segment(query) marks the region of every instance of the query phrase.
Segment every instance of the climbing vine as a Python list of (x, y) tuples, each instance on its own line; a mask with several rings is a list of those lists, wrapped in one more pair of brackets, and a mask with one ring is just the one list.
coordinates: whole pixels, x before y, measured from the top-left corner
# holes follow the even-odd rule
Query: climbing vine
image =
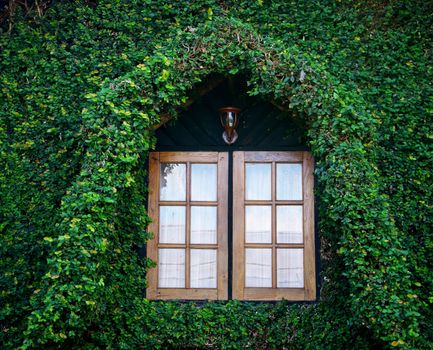
[[(432, 316), (432, 184), (431, 177), (433, 96), (429, 5), (413, 2), (411, 7), (397, 1), (388, 4), (336, 3), (331, 1), (289, 4), (285, 1), (237, 3), (202, 0), (191, 3), (189, 8), (169, 1), (102, 1), (97, 3), (52, 3), (41, 17), (15, 9), (13, 21), (8, 22), (0, 39), (1, 57), (0, 126), (1, 260), (1, 341), (4, 348), (275, 348), (429, 348), (433, 339), (430, 327)], [(143, 246), (152, 234), (145, 231), (150, 219), (146, 213), (146, 159), (155, 142), (152, 128), (168, 113), (173, 119), (197, 86), (213, 74), (246, 76), (250, 94), (271, 100), (303, 120), (310, 148), (316, 159), (317, 196), (319, 204), (322, 290), (320, 300), (313, 304), (214, 302), (203, 304), (147, 301), (143, 296), (147, 271), (154, 263), (137, 255), (137, 247)]]

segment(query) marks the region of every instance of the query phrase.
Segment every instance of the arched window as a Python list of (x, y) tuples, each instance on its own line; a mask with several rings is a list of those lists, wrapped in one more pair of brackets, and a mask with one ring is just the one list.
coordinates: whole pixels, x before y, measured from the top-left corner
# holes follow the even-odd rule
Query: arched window
[[(148, 272), (147, 298), (151, 299), (220, 300), (232, 299), (245, 300), (316, 300), (316, 274), (313, 179), (314, 160), (302, 142), (302, 134), (290, 119), (271, 104), (245, 94), (245, 88), (239, 83), (225, 81), (208, 93), (200, 97), (179, 118), (173, 125), (164, 126), (157, 130), (157, 151), (151, 153), (149, 164), (149, 214), (154, 219), (149, 229), (155, 236), (147, 245), (147, 255), (158, 264)], [(226, 145), (221, 136), (222, 131), (217, 112), (220, 107), (235, 104), (242, 109), (242, 121), (238, 129), (239, 138), (234, 145)]]

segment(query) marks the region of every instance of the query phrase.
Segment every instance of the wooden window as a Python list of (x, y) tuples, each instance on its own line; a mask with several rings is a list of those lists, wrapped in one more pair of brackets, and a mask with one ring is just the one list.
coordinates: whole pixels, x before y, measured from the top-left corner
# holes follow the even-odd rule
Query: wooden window
[(149, 299), (188, 299), (192, 300), (203, 299), (227, 299), (228, 260), (227, 255), (227, 204), (228, 162), (227, 153), (207, 152), (154, 152), (150, 154), (149, 201), (149, 214), (153, 221), (148, 228), (156, 236), (148, 242), (147, 251), (148, 257), (157, 262), (157, 267), (149, 270), (147, 294)]
[(233, 165), (233, 298), (241, 300), (314, 300), (316, 296), (315, 275), (313, 165), (313, 159), (309, 152), (234, 152)]
[[(148, 242), (147, 251), (148, 257), (157, 262), (157, 267), (149, 270), (147, 294), (149, 299), (220, 299), (228, 299), (228, 214), (233, 216), (232, 276), (232, 298), (242, 300), (312, 300), (316, 299), (315, 270), (313, 173), (313, 158), (309, 152), (233, 152), (233, 193), (228, 194), (228, 154), (213, 152), (153, 152), (150, 157), (149, 198), (149, 215), (154, 219), (149, 228), (156, 236)], [(233, 201), (233, 212), (229, 214), (227, 208), (229, 195)]]

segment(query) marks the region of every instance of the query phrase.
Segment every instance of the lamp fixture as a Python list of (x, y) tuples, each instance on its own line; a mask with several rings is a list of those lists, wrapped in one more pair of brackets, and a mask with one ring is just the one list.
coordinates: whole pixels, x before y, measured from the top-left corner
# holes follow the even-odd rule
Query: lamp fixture
[(242, 111), (238, 108), (234, 107), (224, 107), (219, 109), (221, 123), (224, 128), (224, 131), (222, 136), (224, 141), (229, 145), (234, 143), (238, 139), (238, 135), (235, 129), (237, 128), (239, 121), (239, 113)]

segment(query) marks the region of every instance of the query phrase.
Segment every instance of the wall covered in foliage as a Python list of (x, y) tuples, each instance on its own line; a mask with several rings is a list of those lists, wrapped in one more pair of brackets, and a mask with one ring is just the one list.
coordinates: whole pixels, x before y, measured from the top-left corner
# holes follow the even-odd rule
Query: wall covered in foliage
[[(0, 26), (0, 346), (5, 349), (62, 348), (100, 348), (123, 349), (150, 348), (267, 348), (310, 349), (381, 348), (430, 349), (433, 341), (433, 221), (432, 194), (433, 124), (432, 3), (423, 1), (224, 1), (202, 0), (183, 2), (164, 0), (131, 1), (103, 0), (96, 2), (50, 2), (43, 13), (17, 8)], [(199, 83), (212, 74), (247, 76), (251, 94), (277, 102), (302, 121), (310, 147), (316, 158), (321, 244), (321, 298), (315, 304), (212, 302), (197, 306), (193, 303), (151, 302), (143, 298), (147, 270), (153, 263), (138, 256), (137, 250), (150, 236), (145, 230), (150, 219), (146, 214), (146, 156), (155, 143), (152, 127), (163, 113), (175, 115)]]

